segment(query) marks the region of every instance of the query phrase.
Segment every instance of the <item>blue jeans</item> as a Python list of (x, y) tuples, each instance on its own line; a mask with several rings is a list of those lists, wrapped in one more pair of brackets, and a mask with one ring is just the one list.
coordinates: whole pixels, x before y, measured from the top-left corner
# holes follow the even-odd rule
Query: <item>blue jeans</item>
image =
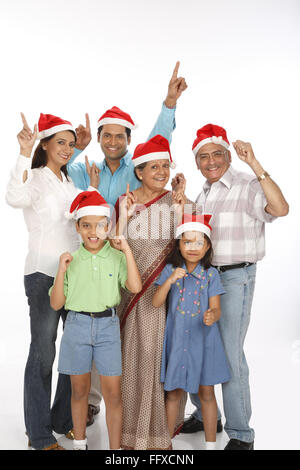
[(34, 448), (41, 449), (56, 442), (52, 430), (60, 434), (64, 434), (72, 428), (71, 405), (71, 388), (69, 376), (59, 375), (54, 403), (51, 409), (51, 398), (52, 368), (56, 353), (55, 344), (59, 319), (65, 320), (67, 312), (63, 309), (57, 312), (50, 307), (50, 300), (48, 292), (53, 283), (54, 279), (44, 274), (36, 272), (32, 274), (24, 276), (25, 291), (27, 296), (30, 309), (31, 343), (25, 371), (24, 384), (24, 413), (26, 430)]
[[(254, 430), (249, 427), (249, 423), (251, 415), (251, 408), (249, 378), (249, 371), (243, 348), (246, 335), (250, 320), (250, 316), (255, 284), (256, 270), (256, 264), (239, 269), (229, 270), (220, 274), (221, 278), (226, 294), (221, 296), (221, 304), (222, 314), (219, 323), (220, 330), (231, 372), (232, 377), (230, 381), (222, 385), (224, 411), (226, 422), (224, 428), (230, 438), (237, 439), (246, 442), (252, 442), (254, 439)], [(192, 416), (202, 422), (201, 407), (199, 399), (197, 394), (190, 394), (191, 402), (197, 407)]]

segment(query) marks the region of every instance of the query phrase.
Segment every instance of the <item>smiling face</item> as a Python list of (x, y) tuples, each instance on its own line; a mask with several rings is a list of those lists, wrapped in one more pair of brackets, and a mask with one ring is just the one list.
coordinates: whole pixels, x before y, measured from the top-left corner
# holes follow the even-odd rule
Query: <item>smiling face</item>
[(105, 158), (112, 160), (119, 160), (126, 154), (127, 150), (127, 146), (130, 144), (131, 138), (126, 136), (127, 134), (124, 126), (119, 125), (115, 124), (107, 124), (102, 127), (100, 135), (98, 133), (98, 141), (105, 156)]
[(110, 227), (106, 216), (101, 216), (92, 215), (88, 216), (84, 216), (80, 218), (76, 225), (77, 232), (81, 235), (85, 248), (92, 253), (97, 253), (103, 247), (105, 239), (106, 239), (109, 233)]
[(70, 159), (73, 154), (75, 145), (76, 143), (74, 134), (70, 131), (62, 131), (57, 133), (49, 140), (48, 140), (42, 144), (42, 148), (46, 151), (47, 157), (47, 166), (51, 168), (51, 169), (60, 168), (68, 163)]
[(231, 162), (231, 155), (229, 151), (225, 149), (222, 145), (212, 143), (208, 143), (201, 147), (198, 152), (196, 156), (196, 163), (198, 168), (209, 183), (213, 183), (217, 181), (222, 177), (229, 167)]
[(201, 259), (205, 256), (210, 247), (210, 244), (201, 232), (192, 231), (190, 232), (186, 232), (182, 234), (182, 238), (179, 241), (179, 249), (182, 256), (186, 262), (198, 264)]
[(170, 175), (170, 163), (168, 159), (164, 159), (160, 160), (155, 160), (148, 162), (145, 167), (141, 171), (137, 166), (136, 171), (138, 178), (142, 181), (142, 185), (147, 186), (150, 190), (156, 191), (163, 190), (168, 182)]

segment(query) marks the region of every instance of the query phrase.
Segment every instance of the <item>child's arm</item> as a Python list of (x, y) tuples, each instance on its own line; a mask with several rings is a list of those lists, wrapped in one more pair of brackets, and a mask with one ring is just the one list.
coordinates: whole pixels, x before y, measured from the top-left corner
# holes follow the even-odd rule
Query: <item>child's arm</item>
[(210, 297), (209, 300), (209, 308), (204, 314), (203, 321), (206, 326), (211, 326), (211, 325), (219, 320), (221, 316), (220, 295), (215, 295), (217, 296)]
[(116, 237), (111, 239), (113, 247), (120, 250), (125, 254), (127, 266), (127, 279), (125, 285), (128, 290), (133, 293), (139, 293), (142, 289), (142, 283), (140, 274), (130, 247), (127, 241), (124, 237)]
[(50, 304), (53, 309), (57, 311), (61, 309), (65, 304), (66, 298), (64, 294), (64, 276), (67, 269), (69, 265), (73, 258), (71, 254), (67, 252), (68, 253), (63, 253), (60, 257), (58, 270), (50, 296)]
[(152, 299), (152, 305), (155, 307), (160, 307), (166, 300), (168, 294), (171, 287), (178, 279), (183, 278), (186, 274), (186, 270), (182, 268), (176, 268), (169, 278), (160, 286), (157, 289)]

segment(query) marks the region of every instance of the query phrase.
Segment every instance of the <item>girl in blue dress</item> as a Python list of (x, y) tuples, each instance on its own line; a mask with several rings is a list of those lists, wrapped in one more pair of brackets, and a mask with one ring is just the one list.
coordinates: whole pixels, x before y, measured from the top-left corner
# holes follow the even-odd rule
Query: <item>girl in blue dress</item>
[(173, 436), (175, 424), (181, 398), (184, 391), (191, 393), (198, 393), (201, 402), (206, 443), (206, 449), (211, 450), (215, 448), (217, 419), (217, 406), (213, 385), (226, 382), (231, 378), (217, 322), (221, 317), (220, 295), (225, 293), (217, 269), (211, 266), (212, 253), (210, 220), (211, 215), (196, 215), (184, 214), (183, 223), (178, 226), (176, 232), (176, 244), (167, 264), (155, 284), (159, 286), (153, 297), (153, 306), (160, 307), (166, 300), (168, 305), (168, 313), (166, 323), (162, 358), (161, 375), (161, 381), (166, 392), (166, 411), (169, 433)]

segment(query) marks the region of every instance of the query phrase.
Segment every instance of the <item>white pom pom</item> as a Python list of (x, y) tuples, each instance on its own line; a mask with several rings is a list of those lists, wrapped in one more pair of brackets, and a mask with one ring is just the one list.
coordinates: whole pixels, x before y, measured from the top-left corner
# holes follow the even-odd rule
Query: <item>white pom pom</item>
[(170, 164), (170, 168), (173, 169), (177, 168), (176, 167), (176, 163), (172, 161)]
[(218, 136), (212, 136), (212, 143), (217, 144), (221, 144), (222, 146), (222, 136), (216, 137)]
[(65, 218), (69, 220), (75, 219), (74, 218), (74, 213), (71, 213), (67, 211), (64, 213)]

